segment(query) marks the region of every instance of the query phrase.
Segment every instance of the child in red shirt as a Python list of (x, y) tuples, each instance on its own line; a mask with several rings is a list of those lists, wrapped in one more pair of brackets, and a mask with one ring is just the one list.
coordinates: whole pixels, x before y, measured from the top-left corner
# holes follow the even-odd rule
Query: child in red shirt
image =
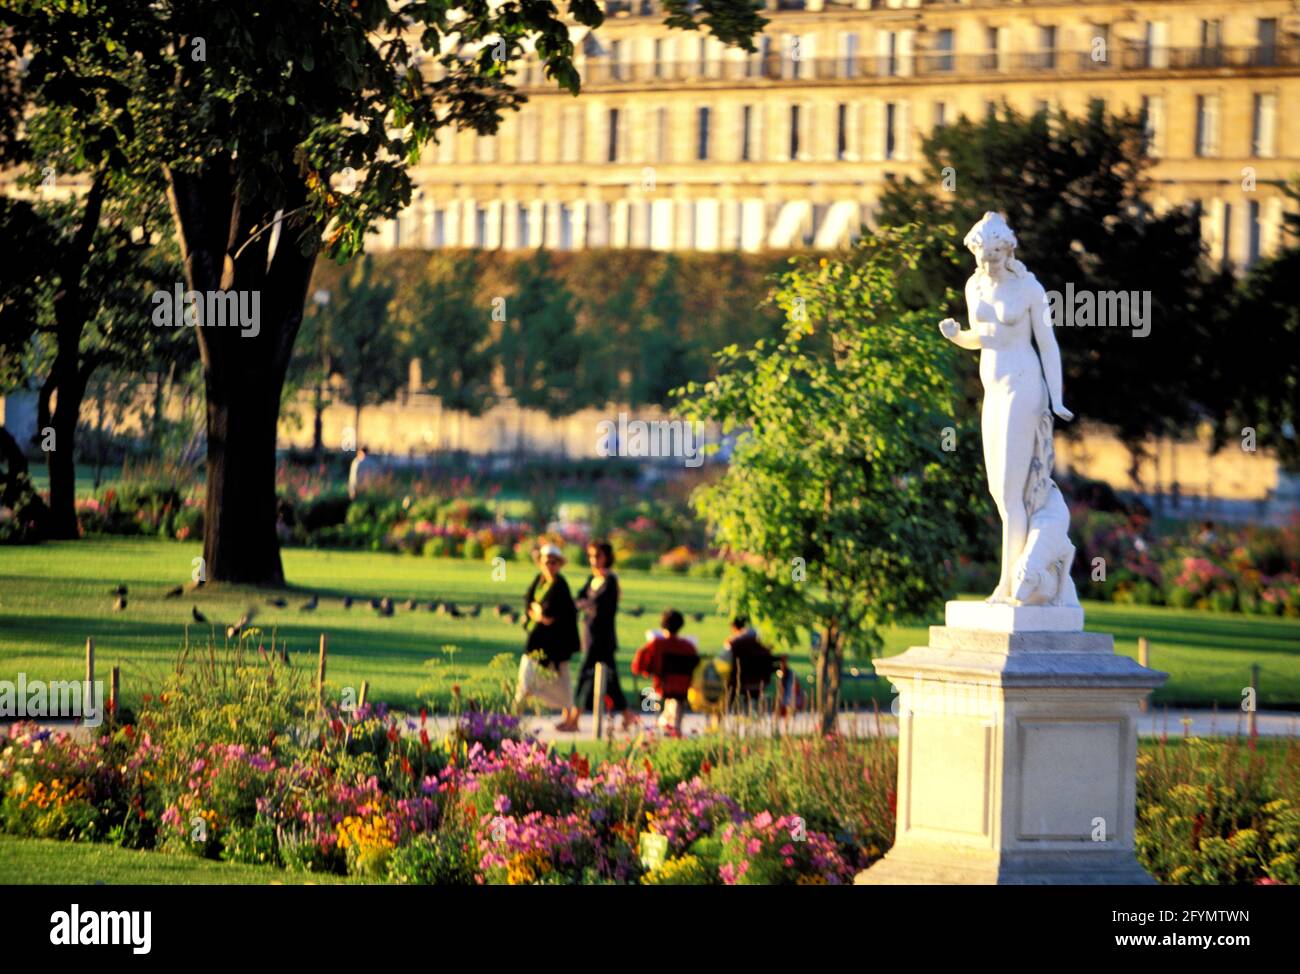
[(669, 608), (661, 618), (661, 632), (638, 650), (632, 661), (632, 673), (653, 678), (655, 690), (663, 702), (659, 725), (675, 737), (680, 733), (682, 703), (686, 700), (694, 672), (700, 658), (695, 643), (678, 635), (685, 623), (681, 612)]

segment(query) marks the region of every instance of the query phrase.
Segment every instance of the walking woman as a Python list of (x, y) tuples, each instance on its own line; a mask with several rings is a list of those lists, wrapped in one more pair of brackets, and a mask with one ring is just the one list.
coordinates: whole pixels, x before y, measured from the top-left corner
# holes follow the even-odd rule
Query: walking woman
[(620, 592), (618, 578), (612, 571), (614, 556), (612, 546), (607, 542), (594, 540), (588, 545), (587, 552), (591, 573), (578, 593), (577, 605), (585, 615), (584, 633), (585, 651), (577, 692), (578, 711), (590, 712), (600, 690), (595, 685), (595, 668), (597, 663), (603, 664), (605, 683), (602, 696), (612, 700), (613, 710), (621, 714), (624, 729), (635, 724), (635, 718), (629, 710), (619, 680), (615, 659), (617, 649), (616, 622)]
[[(573, 731), (578, 727), (578, 711), (573, 702), (569, 661), (578, 651), (577, 611), (567, 581), (559, 572), (565, 561), (558, 546), (548, 544), (539, 550), (538, 559), (540, 571), (528, 588), (526, 596), (528, 633), (516, 702), (521, 703), (526, 696), (534, 695), (561, 709), (562, 718), (556, 730)], [(536, 692), (525, 676), (533, 653), (541, 653), (543, 668), (550, 671), (545, 680), (546, 692)]]

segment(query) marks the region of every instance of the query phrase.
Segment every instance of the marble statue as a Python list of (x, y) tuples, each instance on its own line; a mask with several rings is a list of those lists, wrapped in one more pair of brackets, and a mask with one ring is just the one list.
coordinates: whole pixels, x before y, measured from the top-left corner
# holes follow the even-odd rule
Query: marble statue
[(989, 212), (970, 231), (963, 242), (975, 256), (977, 267), (964, 288), (971, 327), (965, 330), (951, 317), (940, 323), (941, 334), (961, 348), (980, 351), (980, 375), (984, 392), (981, 420), (983, 451), (989, 488), (1002, 522), (1001, 574), (996, 588), (986, 601), (991, 603), (1066, 606), (1080, 605), (1069, 574), (1075, 551), (1068, 538), (1068, 510), (1053, 478), (1053, 415), (1067, 421), (1074, 417), (1063, 403), (1060, 353), (1053, 331), (1045, 289), (1014, 255), (1018, 241), (1002, 216)]

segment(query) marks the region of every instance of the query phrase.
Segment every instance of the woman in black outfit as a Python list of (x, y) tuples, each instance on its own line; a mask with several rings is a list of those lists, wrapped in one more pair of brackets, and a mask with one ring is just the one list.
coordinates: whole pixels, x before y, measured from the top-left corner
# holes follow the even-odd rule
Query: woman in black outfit
[(577, 611), (567, 582), (559, 572), (564, 562), (561, 551), (555, 545), (545, 545), (538, 554), (540, 572), (529, 586), (526, 596), (528, 634), (524, 653), (541, 652), (545, 666), (555, 672), (560, 685), (562, 718), (556, 729), (564, 731), (577, 730), (579, 710), (573, 706), (569, 661), (578, 651)]
[(615, 659), (617, 649), (616, 618), (620, 593), (618, 578), (611, 570), (614, 560), (612, 545), (603, 541), (592, 541), (587, 548), (591, 574), (578, 593), (577, 605), (585, 614), (585, 651), (577, 692), (578, 711), (591, 711), (595, 698), (595, 667), (597, 663), (604, 664), (605, 681), (604, 695), (612, 701), (613, 709), (621, 714), (625, 729), (636, 721), (629, 710), (620, 685)]

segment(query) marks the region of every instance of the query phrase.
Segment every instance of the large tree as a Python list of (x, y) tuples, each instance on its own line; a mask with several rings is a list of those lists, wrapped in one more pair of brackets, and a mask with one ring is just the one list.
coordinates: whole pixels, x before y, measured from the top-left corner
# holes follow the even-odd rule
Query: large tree
[(708, 521), (726, 562), (722, 599), (771, 625), (785, 644), (795, 646), (811, 631), (821, 635), (816, 698), (825, 732), (833, 731), (839, 696), (841, 660), (847, 650), (866, 655), (881, 648), (883, 627), (926, 614), (937, 606), (948, 585), (952, 561), (963, 547), (962, 527), (968, 511), (988, 510), (973, 411), (961, 408), (953, 357), (937, 330), (943, 307), (913, 308), (907, 297), (923, 255), (953, 251), (944, 233), (911, 226), (866, 235), (842, 258), (799, 258), (773, 295), (788, 317), (783, 338), (721, 353), (722, 371), (714, 381), (687, 386), (681, 406), (688, 417), (718, 421), (737, 441), (723, 478), (697, 493), (697, 510)]
[[(576, 93), (579, 87), (570, 28), (599, 26), (603, 16), (595, 0), (569, 0), (566, 18), (547, 0), (487, 4), (476, 0), (351, 0), (87, 0), (74, 4), (11, 0), (0, 21), (29, 60), (23, 83), (37, 99), (68, 106), (77, 124), (77, 143), (119, 172), (148, 163), (164, 176), (189, 289), (260, 294), (260, 327), (256, 339), (232, 328), (198, 328), (206, 388), (208, 447), (205, 542), (208, 578), (219, 581), (280, 585), (284, 580), (276, 534), (275, 445), (282, 390), (316, 257), (322, 251), (342, 260), (359, 251), (368, 229), (411, 203), (410, 167), (425, 144), (449, 126), (490, 133), (522, 99), (510, 84), (513, 68), (530, 50), (559, 87)], [(664, 0), (669, 27), (708, 30), (723, 41), (752, 49), (751, 37), (764, 23), (753, 0)]]

